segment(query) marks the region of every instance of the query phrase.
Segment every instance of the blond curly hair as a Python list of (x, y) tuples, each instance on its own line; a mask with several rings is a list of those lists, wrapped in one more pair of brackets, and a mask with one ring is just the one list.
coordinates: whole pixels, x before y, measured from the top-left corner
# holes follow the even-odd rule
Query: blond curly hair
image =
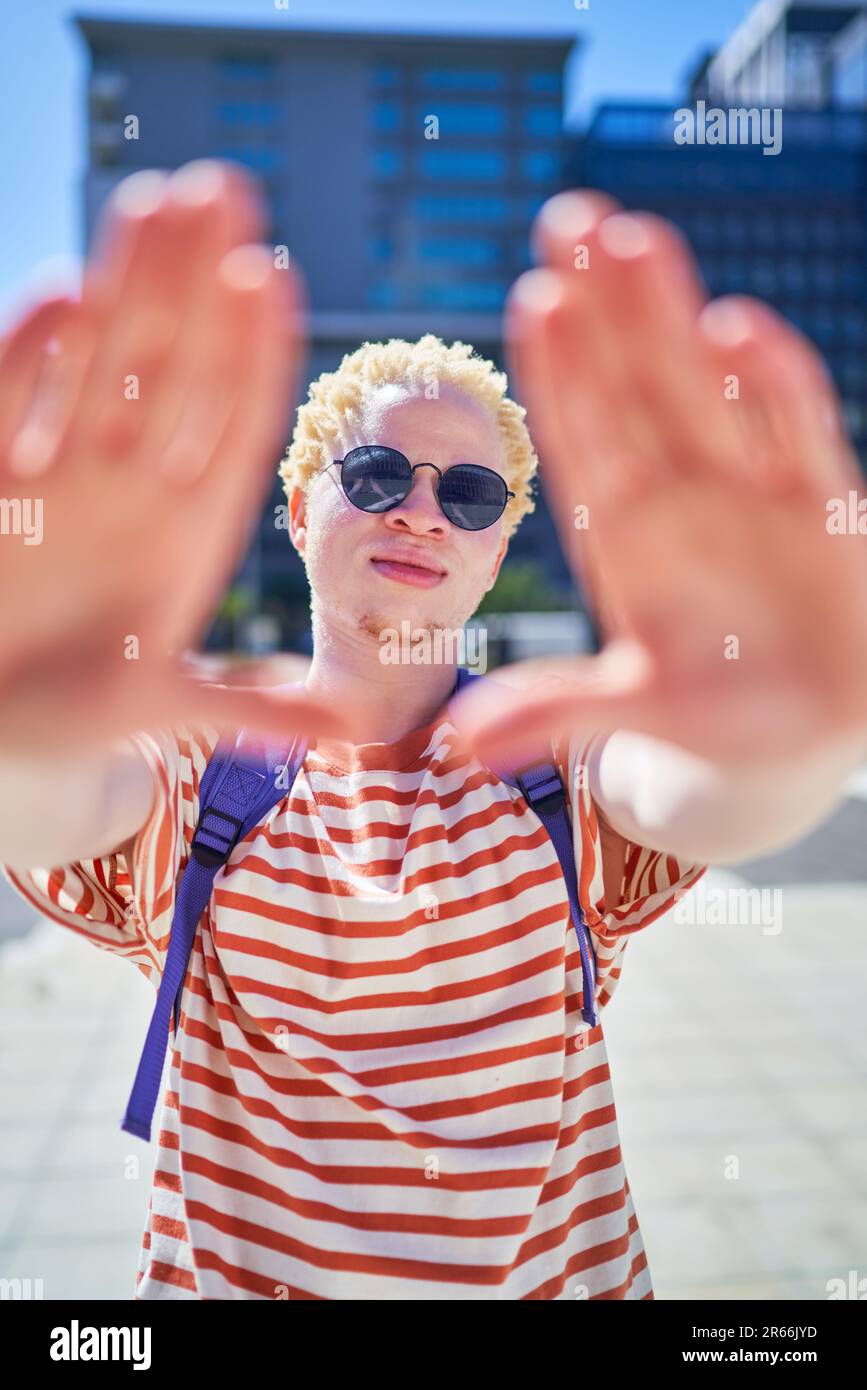
[(331, 450), (348, 425), (351, 429), (363, 420), (367, 397), (381, 385), (394, 384), (414, 391), (446, 383), (486, 408), (493, 415), (504, 450), (504, 476), (515, 497), (509, 500), (503, 516), (505, 534), (510, 539), (525, 515), (536, 508), (533, 486), (539, 462), (525, 423), (526, 410), (507, 396), (508, 377), (469, 345), (457, 340), (449, 346), (430, 332), (414, 342), (393, 338), (386, 343), (365, 341), (358, 349), (344, 356), (337, 372), (324, 373), (309, 386), (307, 401), (299, 407), (292, 439), (278, 469), (287, 498), (295, 485), (306, 491), (312, 477), (332, 461)]

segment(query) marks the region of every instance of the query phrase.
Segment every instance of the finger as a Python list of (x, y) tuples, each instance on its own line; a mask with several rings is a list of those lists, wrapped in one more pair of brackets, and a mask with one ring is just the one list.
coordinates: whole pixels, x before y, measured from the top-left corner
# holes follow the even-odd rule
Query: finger
[(749, 462), (726, 397), (725, 382), (697, 330), (698, 318), (708, 298), (687, 243), (673, 226), (657, 216), (642, 213), (611, 216), (599, 226), (593, 275), (576, 278), (577, 289), (593, 296), (599, 357), (609, 365), (613, 409), (629, 436), (631, 447), (643, 453), (667, 474), (749, 477)]
[[(631, 727), (652, 732), (656, 722), (656, 704), (653, 694), (653, 672), (646, 651), (629, 640), (610, 643), (598, 656), (563, 661), (555, 659), (518, 663), (493, 676), (482, 691), (469, 686), (450, 702), (450, 715), (461, 736), (483, 761), (516, 767), (549, 754), (551, 739), (566, 731), (575, 733)], [(509, 683), (501, 683), (501, 674)]]
[[(687, 244), (672, 225), (650, 214), (620, 213), (608, 202), (583, 192), (556, 198), (545, 223), (544, 248), (551, 263), (569, 269), (570, 248), (581, 248), (582, 256), (575, 256), (576, 273), (568, 277), (576, 298), (585, 297), (585, 304), (571, 308), (572, 336), (586, 363), (585, 394), (608, 396), (608, 409), (622, 434), (636, 495), (653, 477), (661, 479), (673, 470), (747, 474), (741, 434), (725, 407), (724, 382), (714, 376), (708, 356), (696, 334), (696, 319), (707, 297)], [(622, 494), (618, 506), (630, 499)]]
[[(187, 282), (188, 303), (172, 343), (153, 377), (151, 390), (159, 392), (159, 409), (148, 416), (138, 412), (139, 432), (130, 440), (130, 447), (142, 446), (142, 466), (158, 466), (168, 476), (192, 481), (204, 469), (230, 415), (243, 353), (249, 351), (244, 324), (232, 322), (243, 310), (244, 270), (233, 285), (230, 267), (249, 263), (251, 242), (239, 242), (236, 238), (242, 229), (261, 234), (263, 217), (258, 198), (253, 203), (242, 182), (240, 197), (234, 189), (235, 173), (231, 167), (203, 161), (179, 170), (169, 183), (168, 196), (194, 197), (206, 216), (202, 248), (190, 267)], [(172, 439), (173, 460), (167, 460), (160, 450), (160, 440)], [(204, 384), (206, 400), (194, 387)]]
[(160, 718), (175, 723), (209, 724), (227, 732), (245, 729), (264, 735), (291, 737), (296, 735), (333, 737), (353, 741), (357, 730), (351, 712), (339, 706), (326, 704), (319, 696), (311, 695), (306, 689), (287, 686), (246, 689), (206, 684), (183, 676), (168, 687), (161, 703), (165, 711)]
[(698, 328), (720, 375), (725, 375), (733, 384), (729, 409), (749, 447), (751, 462), (761, 485), (774, 492), (808, 491), (824, 500), (834, 488), (858, 487), (861, 475), (842, 425), (839, 405), (831, 379), (811, 344), (770, 307), (749, 297), (729, 296), (712, 301), (702, 313)]
[[(239, 559), (250, 526), (262, 506), (281, 455), (296, 391), (300, 351), (303, 286), (297, 276), (277, 269), (263, 246), (233, 252), (240, 278), (232, 288), (238, 299), (237, 346), (240, 350), (230, 394), (228, 418), (203, 473), (198, 475), (189, 432), (193, 420), (187, 420), (185, 439), (173, 446), (169, 465), (179, 470), (175, 478), (189, 507), (198, 507), (202, 518), (207, 518), (209, 553), (220, 558), (211, 579), (210, 594), (216, 595)], [(167, 617), (169, 645), (186, 644), (198, 632), (209, 590), (190, 588), (176, 594)]]
[(62, 456), (62, 445), (72, 425), (89, 363), (96, 348), (98, 332), (96, 321), (90, 309), (77, 302), (46, 346), (42, 368), (11, 449), (11, 466), (18, 475), (37, 476), (57, 466)]
[(110, 458), (129, 457), (153, 416), (163, 409), (170, 417), (182, 386), (172, 374), (173, 349), (186, 324), (197, 320), (213, 293), (216, 270), (238, 231), (261, 226), (257, 206), (237, 193), (234, 176), (206, 161), (180, 170), (168, 178), (149, 171), (126, 180), (116, 196), (105, 259), (94, 266), (88, 301), (99, 305), (105, 326), (96, 358), (84, 386), (81, 405), (82, 418), (94, 421), (95, 447)]
[[(565, 448), (552, 451), (553, 467), (559, 472), (558, 452), (568, 476), (574, 474), (578, 460), (583, 471), (582, 491), (593, 491), (599, 504), (607, 503), (612, 514), (637, 498), (646, 487), (659, 485), (671, 471), (671, 448), (660, 432), (657, 415), (649, 419), (629, 375), (628, 354), (636, 326), (630, 319), (630, 295), (616, 295), (618, 266), (603, 238), (611, 224), (622, 229), (615, 241), (618, 257), (634, 258), (634, 238), (622, 234), (633, 220), (616, 212), (616, 204), (598, 195), (575, 192), (550, 200), (537, 220), (540, 252), (558, 273), (561, 297), (546, 316), (539, 315), (538, 331), (526, 356), (527, 375), (542, 381), (541, 353), (537, 340), (544, 331), (549, 337), (546, 369), (551, 394), (560, 403), (554, 416), (548, 403), (538, 416), (559, 420), (558, 433), (565, 438)], [(669, 255), (674, 265), (659, 267), (669, 288), (680, 288), (678, 274), (686, 283), (685, 307), (680, 309), (680, 321), (689, 322), (700, 299), (681, 262)], [(516, 285), (518, 300), (532, 314), (533, 274)], [(663, 358), (669, 346), (658, 341), (643, 345), (649, 358)]]
[(168, 177), (155, 171), (144, 171), (125, 180), (111, 198), (98, 253), (86, 270), (84, 302), (99, 321), (99, 341), (82, 384), (77, 434), (86, 423), (89, 454), (105, 461), (122, 457), (141, 426), (141, 414), (158, 400), (156, 384), (166, 356), (178, 330), (187, 272), (201, 244), (203, 228), (197, 207), (168, 197)]
[(603, 219), (619, 210), (620, 205), (607, 195), (594, 190), (577, 189), (564, 191), (548, 199), (538, 213), (531, 229), (531, 247), (538, 264), (571, 272), (579, 262), (592, 264), (592, 245)]
[(184, 667), (189, 673), (217, 685), (226, 686), (267, 687), (292, 684), (304, 685), (311, 666), (311, 657), (279, 651), (257, 659), (232, 660), (225, 657), (189, 652), (184, 654)]
[(589, 599), (597, 620), (609, 635), (618, 621), (602, 598), (602, 548), (597, 539), (595, 500), (609, 496), (613, 505), (627, 494), (632, 476), (612, 419), (605, 411), (597, 394), (586, 389), (583, 359), (579, 348), (561, 348), (555, 338), (553, 319), (567, 312), (564, 276), (544, 267), (521, 276), (506, 299), (504, 327), (509, 366), (527, 410), (527, 425), (540, 456), (540, 477), (557, 529), (564, 556)]
[[(169, 364), (174, 384), (174, 414), (165, 406), (141, 438), (142, 466), (150, 459), (164, 476), (180, 483), (192, 483), (205, 472), (238, 409), (244, 409), (244, 392), (251, 361), (287, 353), (289, 346), (288, 321), (292, 314), (292, 277), (274, 267), (272, 252), (262, 246), (248, 246), (230, 251), (219, 269), (213, 294), (198, 317), (190, 318), (177, 343), (174, 360)], [(288, 385), (292, 363), (285, 361), (283, 386)], [(282, 394), (274, 404), (285, 410), (286, 396)]]
[(215, 239), (213, 258), (218, 261), (232, 246), (259, 239), (264, 225), (264, 209), (256, 180), (238, 164), (206, 159), (189, 162), (169, 175), (157, 170), (143, 170), (124, 179), (109, 198), (95, 229), (90, 260), (85, 268), (85, 284), (104, 297), (110, 306), (115, 303), (130, 275), (137, 254), (138, 224), (141, 218), (158, 212), (167, 197), (179, 211), (204, 212)]
[(46, 346), (70, 314), (74, 313), (74, 302), (70, 296), (57, 296), (42, 301), (25, 312), (5, 337), (0, 350), (0, 467), (12, 472), (10, 454), (12, 442), (18, 431), (44, 366)]
[[(622, 410), (615, 413), (606, 397), (608, 384), (621, 378), (622, 343), (606, 330), (606, 308), (597, 293), (603, 257), (599, 239), (602, 226), (619, 211), (619, 203), (599, 192), (583, 189), (567, 191), (548, 200), (538, 215), (532, 231), (532, 246), (540, 263), (558, 275), (559, 294), (533, 274), (518, 282), (514, 332), (521, 333), (520, 314), (525, 311), (531, 318), (528, 334), (530, 350), (524, 354), (526, 391), (538, 381), (541, 391), (543, 367), (549, 388), (545, 405), (535, 418), (555, 421), (557, 441), (549, 441), (549, 468), (545, 471), (555, 498), (562, 492), (567, 498), (575, 493), (575, 472), (580, 460), (582, 502), (589, 505), (591, 494), (599, 506), (606, 501), (613, 513), (658, 475), (664, 460), (652, 458), (643, 440), (637, 438)], [(533, 294), (542, 302), (533, 333)], [(552, 411), (552, 395), (559, 404)]]

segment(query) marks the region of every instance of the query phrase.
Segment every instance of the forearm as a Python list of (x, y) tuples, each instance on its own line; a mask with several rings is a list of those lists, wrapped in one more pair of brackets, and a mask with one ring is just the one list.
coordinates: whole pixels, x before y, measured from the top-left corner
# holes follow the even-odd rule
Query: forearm
[(0, 863), (19, 869), (41, 866), (55, 866), (108, 853), (138, 832), (150, 813), (153, 797), (152, 778), (140, 752), (128, 740), (119, 740), (103, 749), (92, 751), (82, 758), (65, 760), (3, 757), (0, 761)]
[(840, 800), (847, 775), (867, 757), (867, 726), (862, 732), (831, 743), (801, 759), (769, 766), (723, 767), (653, 737), (619, 730), (598, 746), (588, 768), (590, 790), (611, 825), (632, 842), (665, 851), (691, 863), (728, 864), (770, 853), (798, 840), (825, 819)]

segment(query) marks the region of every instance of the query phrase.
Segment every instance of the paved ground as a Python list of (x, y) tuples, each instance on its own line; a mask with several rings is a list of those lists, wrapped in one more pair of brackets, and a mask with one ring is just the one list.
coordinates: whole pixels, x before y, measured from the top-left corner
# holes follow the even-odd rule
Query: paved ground
[[(706, 878), (729, 920), (723, 925), (678, 922), (672, 913), (630, 942), (622, 982), (605, 1015), (624, 1154), (659, 1299), (826, 1299), (828, 1279), (867, 1278), (867, 805), (855, 796), (822, 831), (791, 852)], [(42, 1279), (44, 1297), (130, 1298), (153, 1161), (152, 1149), (121, 1133), (119, 1126), (149, 1016), (153, 992), (136, 970), (47, 923), (28, 931), (29, 911), (0, 893), (0, 931), (8, 940), (0, 955), (0, 1278)], [(779, 888), (780, 931), (751, 923), (745, 900), (730, 892), (751, 883)]]

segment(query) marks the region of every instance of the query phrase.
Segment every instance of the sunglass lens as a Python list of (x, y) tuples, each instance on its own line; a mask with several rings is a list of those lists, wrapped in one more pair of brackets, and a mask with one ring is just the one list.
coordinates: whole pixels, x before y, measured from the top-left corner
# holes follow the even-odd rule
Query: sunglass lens
[(412, 474), (408, 461), (398, 452), (389, 448), (365, 446), (350, 452), (343, 461), (341, 477), (344, 490), (348, 498), (355, 506), (368, 512), (378, 512), (390, 509), (405, 499), (411, 486)]
[(443, 512), (452, 523), (466, 530), (482, 530), (495, 523), (501, 515), (507, 502), (507, 489), (505, 481), (498, 473), (480, 466), (460, 464), (448, 469), (442, 476), (439, 487), (439, 499)]

